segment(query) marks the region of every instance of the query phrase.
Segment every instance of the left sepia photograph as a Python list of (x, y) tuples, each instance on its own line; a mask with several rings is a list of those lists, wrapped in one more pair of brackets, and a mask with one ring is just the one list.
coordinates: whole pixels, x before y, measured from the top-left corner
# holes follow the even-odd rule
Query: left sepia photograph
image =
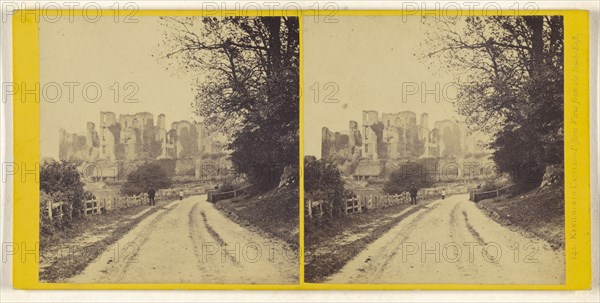
[(299, 21), (297, 17), (271, 17), (141, 16), (130, 19), (92, 18), (86, 15), (57, 20), (39, 20), (40, 94), (40, 187), (39, 282), (46, 283), (124, 284), (299, 284)]

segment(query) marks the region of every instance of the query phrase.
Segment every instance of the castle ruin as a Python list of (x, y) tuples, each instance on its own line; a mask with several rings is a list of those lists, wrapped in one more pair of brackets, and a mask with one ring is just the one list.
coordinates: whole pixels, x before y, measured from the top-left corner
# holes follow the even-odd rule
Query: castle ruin
[(160, 114), (155, 125), (153, 114), (146, 112), (142, 112), (134, 114), (122, 114), (117, 117), (114, 112), (100, 112), (98, 130), (95, 123), (87, 122), (86, 133), (69, 133), (64, 129), (60, 129), (59, 147), (59, 159), (64, 160), (97, 161), (99, 160), (114, 161), (150, 159), (194, 159), (206, 154), (214, 154), (221, 153), (224, 140), (223, 136), (219, 134), (210, 134), (204, 125), (183, 120), (171, 123), (169, 130), (165, 125), (165, 114)]
[(373, 160), (384, 159), (429, 158), (449, 158), (460, 157), (471, 154), (484, 152), (484, 148), (477, 144), (476, 138), (468, 133), (466, 125), (449, 120), (436, 121), (430, 130), (427, 112), (421, 114), (417, 124), (417, 115), (411, 111), (404, 111), (396, 113), (384, 113), (380, 116), (377, 111), (368, 110), (362, 112), (362, 124), (359, 125), (356, 121), (350, 121), (347, 133), (333, 132), (324, 126), (322, 130), (322, 145), (321, 158), (337, 157), (343, 159), (369, 159)]

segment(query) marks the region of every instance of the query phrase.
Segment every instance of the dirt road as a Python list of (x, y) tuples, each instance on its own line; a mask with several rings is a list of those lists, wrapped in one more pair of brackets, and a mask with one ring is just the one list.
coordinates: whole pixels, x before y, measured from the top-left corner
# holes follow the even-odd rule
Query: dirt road
[(468, 201), (468, 195), (458, 195), (430, 203), (408, 217), (370, 245), (342, 268), (340, 272), (329, 277), (326, 283), (393, 283), (486, 284), (564, 284), (565, 260), (564, 251), (554, 252), (547, 243), (540, 240), (530, 239), (497, 223), (481, 212), (473, 202)]
[(72, 278), (69, 282), (74, 283), (156, 283), (233, 284), (296, 284), (298, 279), (298, 254), (285, 243), (274, 239), (268, 239), (233, 222), (223, 215), (202, 195), (189, 197), (182, 200), (156, 206), (162, 209), (147, 218), (88, 265), (82, 273)]

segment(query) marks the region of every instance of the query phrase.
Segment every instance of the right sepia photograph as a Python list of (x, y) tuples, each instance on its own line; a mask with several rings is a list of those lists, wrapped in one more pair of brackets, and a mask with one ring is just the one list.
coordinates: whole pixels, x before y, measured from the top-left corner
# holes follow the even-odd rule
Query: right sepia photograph
[(564, 35), (563, 16), (338, 16), (326, 20), (304, 16), (302, 30), (303, 84), (304, 228), (305, 282), (310, 283), (353, 284), (398, 284), (565, 285), (564, 86)]

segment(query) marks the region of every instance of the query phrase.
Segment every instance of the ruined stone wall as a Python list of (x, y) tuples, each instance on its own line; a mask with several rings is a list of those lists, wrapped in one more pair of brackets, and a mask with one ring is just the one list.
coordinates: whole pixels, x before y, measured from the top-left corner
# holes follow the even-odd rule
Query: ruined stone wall
[(349, 124), (349, 130), (348, 137), (349, 135), (350, 146), (362, 146), (362, 138), (359, 126), (357, 122), (355, 121), (350, 121)]
[(417, 126), (416, 119), (416, 115), (414, 112), (410, 111), (403, 111), (398, 113), (398, 118), (399, 120), (398, 125), (409, 126)]
[(383, 113), (380, 118), (378, 112), (368, 110), (362, 112), (362, 123), (360, 127), (356, 121), (350, 121), (347, 136), (348, 142), (346, 146), (346, 136), (323, 128), (321, 157), (331, 157), (335, 155), (346, 159), (369, 158), (374, 160), (384, 159), (424, 158), (435, 157), (452, 158), (469, 156), (473, 154), (485, 153), (484, 149), (478, 144), (478, 140), (469, 133), (465, 125), (449, 120), (435, 121), (433, 128), (429, 128), (428, 113), (422, 113), (417, 125), (417, 115), (411, 111), (404, 111), (396, 113)]
[(380, 123), (379, 117), (377, 111), (363, 111), (362, 140), (361, 152), (362, 156), (374, 159), (378, 159), (378, 143), (382, 139), (378, 139), (378, 135), (373, 128), (376, 124)]
[(115, 113), (103, 111), (99, 116), (99, 126), (97, 130), (94, 122), (86, 122), (86, 133), (74, 135), (62, 129), (59, 138), (59, 158), (64, 159), (76, 159), (86, 161), (102, 160), (115, 161), (130, 161), (142, 159), (187, 158), (185, 159), (199, 157), (206, 153), (224, 153), (225, 136), (218, 134), (208, 134), (204, 125), (183, 121), (173, 122), (170, 129), (165, 129), (165, 114), (159, 114), (156, 126), (153, 115), (147, 111), (133, 114), (120, 114), (118, 120)]
[(115, 113), (111, 112), (100, 112), (100, 126), (105, 127), (109, 127), (107, 126), (113, 125), (117, 123)]
[(379, 122), (379, 118), (378, 113), (377, 111), (363, 111), (363, 115), (362, 119), (363, 123), (362, 122), (363, 126), (368, 125), (372, 125), (378, 122)]
[[(354, 158), (358, 156), (360, 152), (356, 147), (356, 137), (353, 137), (351, 140), (351, 136), (338, 132), (332, 133), (327, 127), (323, 127), (322, 132), (322, 150), (321, 157), (324, 158), (336, 157), (344, 159), (350, 159)], [(357, 135), (355, 134), (353, 136)]]
[(68, 160), (74, 158), (80, 158), (86, 156), (86, 152), (89, 147), (86, 141), (86, 136), (82, 134), (72, 134), (63, 129), (60, 129), (59, 134), (59, 158), (62, 160)]
[(327, 127), (323, 127), (322, 130), (321, 141), (321, 157), (324, 158), (328, 158), (332, 156), (333, 156), (333, 149), (334, 135)]

